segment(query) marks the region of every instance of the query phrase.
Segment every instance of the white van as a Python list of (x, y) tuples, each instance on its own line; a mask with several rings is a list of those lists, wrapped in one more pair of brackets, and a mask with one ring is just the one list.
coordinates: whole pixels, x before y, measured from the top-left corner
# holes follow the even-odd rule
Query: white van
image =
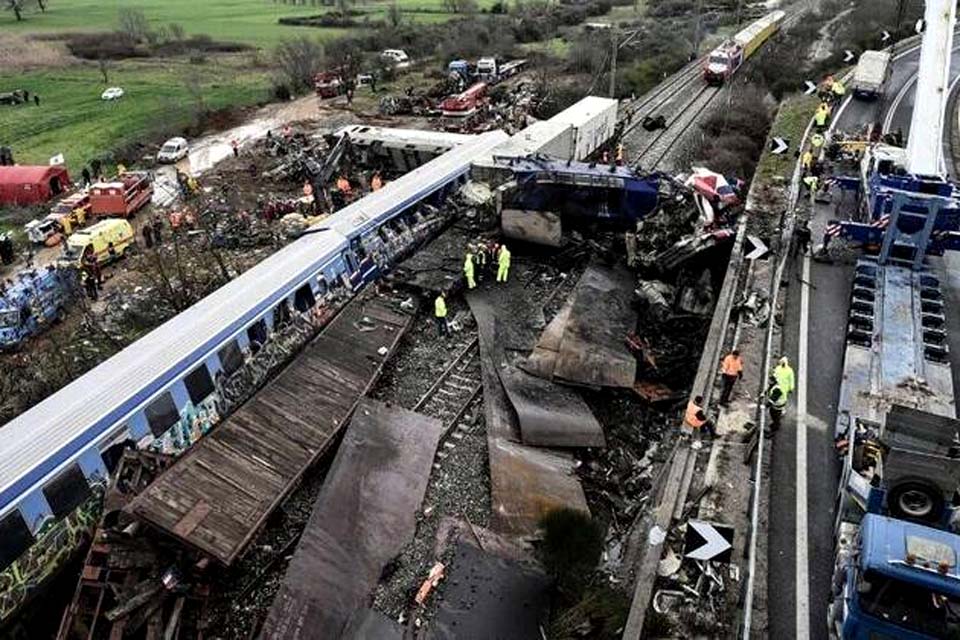
[(188, 151), (188, 143), (183, 137), (174, 137), (164, 143), (157, 155), (157, 161), (161, 163), (174, 163), (187, 156)]
[(380, 58), (391, 64), (394, 68), (399, 69), (407, 68), (410, 66), (411, 62), (407, 54), (402, 49), (386, 49), (380, 53)]

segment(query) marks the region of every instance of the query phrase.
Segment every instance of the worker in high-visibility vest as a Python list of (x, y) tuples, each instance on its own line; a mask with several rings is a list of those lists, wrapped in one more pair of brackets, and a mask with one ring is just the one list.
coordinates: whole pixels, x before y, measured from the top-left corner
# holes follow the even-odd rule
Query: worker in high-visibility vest
[(829, 107), (827, 107), (826, 103), (821, 103), (815, 112), (814, 119), (815, 124), (819, 129), (823, 129), (826, 127), (829, 120), (830, 112)]
[(819, 178), (815, 175), (811, 174), (803, 178), (802, 182), (807, 188), (811, 193), (816, 193), (819, 187)]
[(447, 310), (444, 293), (440, 292), (435, 300), (435, 318), (440, 335), (444, 336), (448, 335), (447, 316)]
[(738, 349), (733, 349), (730, 353), (726, 355), (722, 361), (721, 366), (722, 390), (720, 400), (720, 405), (728, 405), (734, 385), (737, 380), (742, 379), (743, 373), (743, 363)]
[(508, 278), (511, 259), (511, 254), (506, 245), (501, 245), (498, 254), (498, 263), (497, 282), (507, 282)]
[(708, 419), (702, 406), (704, 401), (702, 396), (696, 396), (693, 400), (689, 401), (686, 408), (684, 416), (684, 426), (688, 433), (699, 434), (701, 430), (706, 431), (712, 438), (716, 435), (714, 425), (712, 421)]
[(794, 371), (790, 365), (788, 358), (785, 356), (780, 358), (777, 366), (774, 370), (773, 375), (774, 379), (785, 395), (788, 396), (795, 389), (795, 375)]
[(815, 133), (811, 136), (810, 141), (811, 146), (815, 151), (822, 147), (825, 142), (824, 136), (820, 133)]
[(835, 79), (832, 84), (830, 88), (832, 95), (838, 100), (842, 99), (845, 94), (845, 87), (842, 81), (838, 79)]
[(809, 173), (813, 165), (814, 160), (814, 156), (811, 150), (807, 149), (801, 156), (801, 163), (802, 173), (805, 177), (807, 173)]
[(788, 397), (779, 384), (773, 384), (768, 390), (766, 397), (766, 403), (770, 419), (770, 424), (765, 435), (772, 438), (774, 434), (779, 429), (782, 423), (782, 418), (786, 408)]
[(466, 279), (468, 291), (476, 287), (474, 268), (475, 264), (473, 251), (472, 247), (467, 250), (463, 267), (464, 274)]

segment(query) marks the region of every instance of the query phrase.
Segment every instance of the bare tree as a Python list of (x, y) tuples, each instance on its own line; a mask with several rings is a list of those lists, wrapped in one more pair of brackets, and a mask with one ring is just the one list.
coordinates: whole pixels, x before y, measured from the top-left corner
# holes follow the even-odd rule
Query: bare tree
[(304, 36), (298, 38), (281, 42), (275, 50), (275, 57), (281, 72), (285, 77), (290, 87), (295, 90), (309, 89), (312, 85), (313, 76), (322, 68), (324, 60), (324, 51), (322, 46), (316, 41)]
[(185, 36), (185, 32), (184, 28), (181, 24), (177, 23), (170, 23), (167, 28), (169, 34), (172, 39), (178, 41), (182, 41)]
[(395, 1), (388, 7), (386, 15), (388, 23), (395, 28), (401, 25), (403, 18), (403, 14), (399, 4)]
[(145, 39), (149, 29), (149, 24), (143, 11), (138, 9), (122, 8), (118, 14), (118, 19), (119, 31), (127, 37), (133, 43), (139, 42)]
[(5, 0), (5, 8), (8, 10), (13, 11), (17, 21), (22, 21), (23, 17), (22, 13), (24, 8), (25, 0)]

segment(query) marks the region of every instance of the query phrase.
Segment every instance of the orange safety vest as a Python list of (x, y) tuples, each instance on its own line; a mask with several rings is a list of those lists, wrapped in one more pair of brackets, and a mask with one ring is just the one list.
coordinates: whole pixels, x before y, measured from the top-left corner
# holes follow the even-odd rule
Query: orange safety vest
[(729, 376), (738, 376), (743, 369), (742, 360), (738, 357), (733, 356), (733, 354), (729, 354), (722, 360), (722, 374)]
[(690, 400), (686, 408), (685, 415), (685, 423), (698, 430), (706, 421), (698, 418), (697, 414), (702, 411), (702, 408), (696, 404), (693, 400)]

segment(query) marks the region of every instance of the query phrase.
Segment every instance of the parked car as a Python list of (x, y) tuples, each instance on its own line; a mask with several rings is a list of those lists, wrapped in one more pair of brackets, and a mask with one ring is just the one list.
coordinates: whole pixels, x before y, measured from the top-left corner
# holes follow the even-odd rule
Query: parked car
[(116, 100), (120, 98), (124, 95), (124, 90), (119, 87), (111, 87), (103, 91), (101, 95), (101, 99), (108, 101)]
[(183, 137), (175, 137), (166, 141), (157, 154), (157, 161), (163, 163), (174, 163), (186, 157), (188, 150), (188, 143)]
[(411, 63), (410, 59), (406, 52), (400, 49), (386, 49), (380, 53), (381, 59), (390, 64), (396, 69), (401, 69), (408, 68)]

